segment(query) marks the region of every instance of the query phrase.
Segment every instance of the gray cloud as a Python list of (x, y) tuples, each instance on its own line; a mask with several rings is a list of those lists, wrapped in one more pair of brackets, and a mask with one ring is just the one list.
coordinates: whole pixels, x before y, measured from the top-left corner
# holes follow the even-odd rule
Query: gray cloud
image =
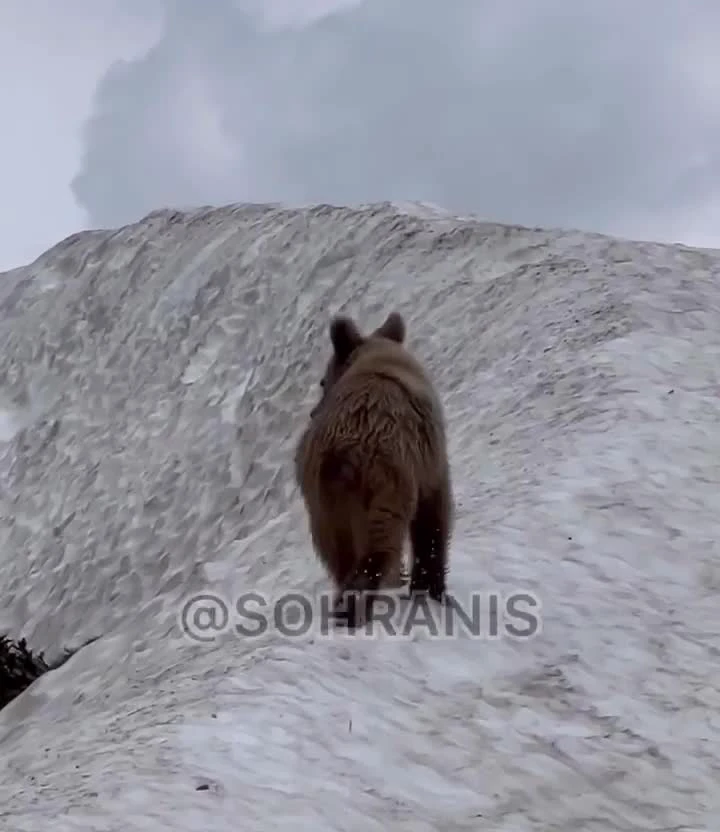
[(114, 58), (142, 55), (158, 35), (159, 23), (153, 0), (73, 0), (69, 4), (50, 0), (1, 0), (0, 5), (0, 87), (0, 182), (3, 188), (0, 203), (0, 270), (26, 264), (63, 237), (80, 229), (86, 220), (70, 192), (69, 182), (76, 169), (82, 149), (78, 129), (89, 112), (93, 91), (99, 78)]
[(349, 203), (388, 199), (425, 199), (459, 212), (473, 212), (493, 220), (568, 227), (720, 245), (717, 174), (720, 164), (720, 114), (710, 77), (719, 78), (720, 6), (713, 0), (583, 0), (452, 0), (370, 0), (301, 26), (269, 28), (232, 0), (168, 2), (164, 33), (156, 47), (140, 59), (115, 66), (98, 86), (93, 114), (87, 125), (85, 155), (72, 189), (95, 225), (107, 226), (132, 221), (156, 207), (251, 200)]

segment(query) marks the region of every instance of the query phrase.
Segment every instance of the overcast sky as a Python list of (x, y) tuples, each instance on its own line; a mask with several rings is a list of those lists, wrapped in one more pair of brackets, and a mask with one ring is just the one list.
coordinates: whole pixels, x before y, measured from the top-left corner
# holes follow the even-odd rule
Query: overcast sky
[(423, 199), (492, 221), (583, 228), (626, 236), (720, 246), (720, 2), (713, 0), (217, 0), (1, 0), (0, 5), (0, 183), (0, 270), (28, 262), (65, 236), (83, 228), (118, 226), (162, 206), (271, 200), (345, 203), (389, 199)]

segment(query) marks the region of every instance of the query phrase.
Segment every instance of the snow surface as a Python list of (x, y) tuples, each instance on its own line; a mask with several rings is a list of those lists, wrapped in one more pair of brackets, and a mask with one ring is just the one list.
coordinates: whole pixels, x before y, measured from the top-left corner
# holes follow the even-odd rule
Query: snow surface
[[(487, 830), (510, 832), (717, 831), (720, 827), (720, 253), (578, 233), (509, 227), (452, 217), (429, 206), (383, 205), (348, 208), (251, 205), (158, 212), (124, 229), (81, 233), (59, 244), (31, 265), (0, 276), (0, 628), (53, 656), (98, 634), (102, 637), (38, 681), (0, 713), (0, 828), (20, 832), (172, 830), (353, 832)], [(303, 509), (292, 482), (293, 445), (315, 400), (328, 346), (327, 319), (344, 307), (368, 330), (394, 307), (407, 319), (410, 345), (427, 363), (445, 400), (457, 504), (449, 586), (454, 593), (530, 591), (541, 600), (542, 628), (533, 639), (324, 636), (287, 637), (273, 628), (253, 639), (229, 631), (206, 644), (191, 641), (178, 626), (181, 606), (194, 592), (217, 593), (229, 602), (248, 589), (269, 595), (326, 590), (329, 584), (311, 551)]]

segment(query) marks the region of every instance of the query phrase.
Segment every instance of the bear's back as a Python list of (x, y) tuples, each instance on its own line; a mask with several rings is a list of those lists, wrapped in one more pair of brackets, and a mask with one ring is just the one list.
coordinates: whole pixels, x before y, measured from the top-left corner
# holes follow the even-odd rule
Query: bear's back
[(333, 387), (315, 418), (315, 435), (320, 445), (325, 447), (362, 449), (366, 454), (399, 455), (407, 459), (445, 454), (445, 427), (441, 403), (427, 374), (421, 364), (402, 346), (385, 339), (366, 342), (352, 363)]

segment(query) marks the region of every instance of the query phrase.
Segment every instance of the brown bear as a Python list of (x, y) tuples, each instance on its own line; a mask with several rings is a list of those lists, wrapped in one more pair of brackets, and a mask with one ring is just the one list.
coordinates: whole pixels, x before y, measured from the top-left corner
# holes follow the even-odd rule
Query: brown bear
[[(295, 457), (295, 474), (306, 508), (314, 549), (333, 579), (338, 590), (332, 612), (341, 619), (340, 604), (348, 602), (345, 623), (354, 629), (369, 618), (379, 586), (396, 584), (402, 580), (403, 545), (409, 533), (412, 553), (409, 594), (422, 593), (441, 603), (445, 600), (448, 548), (454, 511), (443, 408), (426, 371), (405, 347), (406, 329), (402, 315), (393, 311), (379, 328), (365, 337), (351, 318), (338, 316), (331, 320), (329, 332), (333, 352), (321, 382), (322, 397), (310, 414), (309, 424), (298, 444)], [(364, 602), (360, 609), (356, 602), (361, 594)]]

